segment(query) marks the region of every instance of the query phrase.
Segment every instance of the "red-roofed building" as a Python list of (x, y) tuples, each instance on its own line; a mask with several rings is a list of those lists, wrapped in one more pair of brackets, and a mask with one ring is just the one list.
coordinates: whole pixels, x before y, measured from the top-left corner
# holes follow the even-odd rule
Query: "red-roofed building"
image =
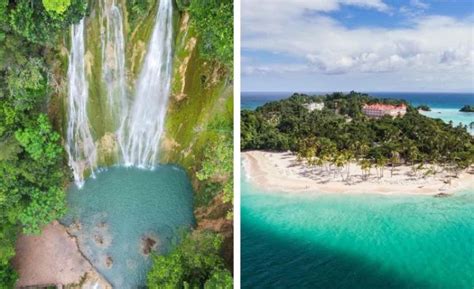
[(369, 117), (375, 118), (379, 118), (384, 116), (386, 115), (394, 117), (403, 116), (406, 114), (406, 110), (407, 108), (405, 104), (402, 104), (397, 106), (393, 105), (382, 104), (376, 103), (378, 104), (368, 104), (364, 105), (362, 109), (363, 113)]

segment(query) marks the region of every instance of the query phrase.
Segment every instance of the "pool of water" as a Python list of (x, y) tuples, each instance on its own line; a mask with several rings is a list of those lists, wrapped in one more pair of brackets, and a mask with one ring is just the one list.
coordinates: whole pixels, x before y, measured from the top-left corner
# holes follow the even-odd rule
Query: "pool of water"
[(178, 242), (183, 230), (188, 230), (194, 224), (193, 211), (193, 196), (191, 183), (185, 171), (175, 166), (158, 166), (154, 171), (132, 168), (114, 167), (101, 172), (94, 178), (87, 179), (83, 187), (79, 189), (74, 185), (69, 190), (67, 199), (69, 211), (62, 222), (70, 227), (73, 234), (77, 237), (82, 251), (104, 277), (116, 288), (124, 289), (133, 288), (144, 288), (146, 281), (146, 274), (151, 265), (151, 258), (148, 251), (152, 248), (161, 254), (168, 252), (174, 243)]
[(474, 191), (461, 192), (449, 198), (434, 198), (430, 196), (406, 196), (315, 194), (311, 196), (298, 196), (260, 191), (244, 180), (242, 186), (242, 250), (242, 288), (284, 288), (313, 289), (318, 288), (383, 289), (444, 289), (449, 288), (474, 289)]

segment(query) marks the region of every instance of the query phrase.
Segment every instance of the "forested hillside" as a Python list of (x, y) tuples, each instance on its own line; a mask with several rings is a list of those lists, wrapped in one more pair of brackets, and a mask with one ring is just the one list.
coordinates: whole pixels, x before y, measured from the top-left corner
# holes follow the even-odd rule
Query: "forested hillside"
[[(419, 165), (424, 163), (439, 164), (455, 171), (465, 169), (474, 163), (474, 139), (467, 131), (465, 126), (445, 123), (441, 120), (427, 117), (422, 115), (404, 100), (392, 99), (378, 99), (362, 93), (352, 92), (348, 94), (336, 93), (323, 96), (310, 96), (302, 94), (294, 94), (290, 98), (265, 104), (254, 111), (242, 110), (242, 140), (241, 145), (243, 150), (258, 149), (281, 151), (291, 150), (304, 159), (308, 158), (319, 163), (329, 162), (343, 164), (352, 161), (358, 161), (365, 167), (391, 165), (402, 163)], [(368, 117), (362, 112), (363, 105), (372, 103), (391, 104), (395, 105), (404, 104), (408, 105), (405, 116), (395, 118), (388, 116), (376, 119)], [(308, 103), (324, 102), (324, 109), (311, 111), (307, 108)]]
[(52, 76), (52, 65), (47, 56), (55, 52), (59, 39), (72, 23), (76, 22), (86, 13), (86, 1), (79, 0), (67, 1), (36, 1), (22, 0), (14, 1), (0, 0), (0, 245), (0, 288), (13, 288), (16, 276), (10, 265), (10, 259), (14, 254), (15, 237), (21, 232), (28, 233), (39, 233), (42, 226), (62, 216), (65, 211), (65, 182), (69, 176), (65, 167), (65, 156), (58, 133), (53, 129), (48, 117), (48, 101), (55, 92), (55, 86)]

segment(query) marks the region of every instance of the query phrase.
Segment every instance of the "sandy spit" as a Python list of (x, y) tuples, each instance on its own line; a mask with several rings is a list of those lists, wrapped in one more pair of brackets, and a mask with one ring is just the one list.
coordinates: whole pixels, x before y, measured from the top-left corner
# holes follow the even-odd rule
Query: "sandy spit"
[(246, 151), (242, 153), (245, 177), (255, 186), (269, 192), (302, 193), (306, 192), (327, 193), (355, 193), (384, 194), (388, 195), (393, 194), (401, 195), (412, 194), (435, 195), (442, 193), (449, 194), (474, 187), (474, 173), (462, 172), (455, 178), (452, 173), (439, 171), (433, 175), (424, 176), (423, 172), (418, 172), (414, 174), (410, 166), (401, 166), (395, 167), (392, 174), (390, 166), (383, 169), (383, 178), (380, 173), (377, 175), (376, 169), (372, 167), (370, 177), (364, 178), (360, 166), (354, 163), (349, 166), (349, 177), (347, 177), (347, 166), (340, 172), (334, 168), (322, 167), (310, 167), (297, 161), (296, 156), (289, 152)]

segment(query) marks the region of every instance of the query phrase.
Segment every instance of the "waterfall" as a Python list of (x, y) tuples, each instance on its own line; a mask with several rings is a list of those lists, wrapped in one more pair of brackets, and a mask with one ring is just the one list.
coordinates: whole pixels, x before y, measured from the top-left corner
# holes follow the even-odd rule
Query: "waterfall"
[(121, 116), (126, 113), (128, 104), (126, 89), (125, 64), (125, 49), (123, 25), (123, 20), (121, 12), (115, 1), (104, 0), (100, 2), (102, 14), (101, 33), (102, 55), (102, 71), (103, 81), (106, 87), (107, 100), (111, 121), (116, 124), (114, 129), (118, 129), (120, 125), (119, 121), (124, 118)]
[(153, 166), (156, 160), (159, 147), (159, 143), (163, 130), (165, 117), (170, 89), (172, 66), (172, 39), (173, 33), (172, 12), (172, 0), (160, 0), (154, 27), (142, 69), (139, 75), (133, 103), (128, 115), (125, 115), (118, 133), (119, 145), (121, 149), (124, 165), (129, 166), (135, 166), (149, 168)]
[(66, 148), (69, 158), (69, 164), (73, 171), (75, 181), (78, 186), (82, 186), (83, 182), (83, 174), (86, 169), (91, 169), (93, 175), (93, 171), (96, 166), (97, 154), (96, 147), (90, 129), (87, 113), (88, 89), (88, 85), (85, 73), (85, 63), (84, 58), (85, 54), (84, 35), (84, 18), (80, 23), (71, 27), (71, 37), (72, 41), (71, 48), (71, 52), (69, 57), (68, 78), (68, 119), (66, 144)]
[[(172, 10), (172, 0), (160, 0), (158, 10), (151, 38), (140, 74), (138, 79), (133, 101), (130, 105), (128, 99), (125, 63), (125, 45), (122, 12), (114, 0), (103, 0), (99, 2), (101, 14), (100, 31), (102, 67), (102, 79), (106, 92), (106, 111), (100, 117), (104, 120), (109, 117), (113, 125), (113, 132), (116, 136), (121, 155), (121, 164), (128, 166), (135, 166), (147, 168), (152, 168), (157, 158), (160, 138), (162, 134), (170, 89), (172, 66), (172, 39), (173, 35)], [(68, 106), (68, 120), (66, 149), (69, 156), (69, 164), (73, 171), (75, 182), (80, 188), (84, 181), (84, 172), (90, 169), (93, 175), (97, 166), (98, 154), (87, 113), (88, 99), (88, 86), (85, 68), (84, 18), (80, 23), (71, 27), (71, 53), (69, 57), (68, 79), (69, 83)]]

